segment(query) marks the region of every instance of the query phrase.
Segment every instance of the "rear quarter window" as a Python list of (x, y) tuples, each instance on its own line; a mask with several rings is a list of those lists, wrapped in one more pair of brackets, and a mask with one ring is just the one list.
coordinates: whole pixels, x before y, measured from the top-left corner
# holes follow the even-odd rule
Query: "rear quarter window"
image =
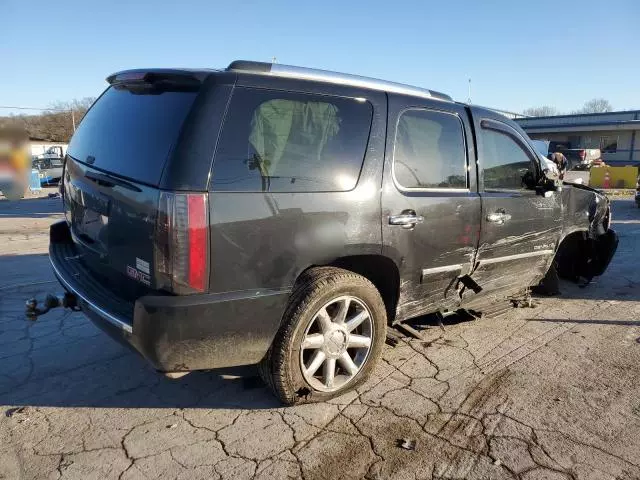
[(75, 159), (87, 163), (102, 170), (155, 186), (159, 184), (163, 169), (171, 150), (177, 139), (183, 123), (194, 102), (197, 91), (149, 91), (139, 90), (135, 92), (119, 87), (109, 87), (86, 114), (72, 138), (67, 153)]
[(372, 120), (373, 108), (366, 100), (246, 88), (237, 88), (233, 95), (214, 162), (212, 189), (216, 191), (262, 191), (283, 192), (346, 191), (353, 189), (357, 184), (367, 145)]

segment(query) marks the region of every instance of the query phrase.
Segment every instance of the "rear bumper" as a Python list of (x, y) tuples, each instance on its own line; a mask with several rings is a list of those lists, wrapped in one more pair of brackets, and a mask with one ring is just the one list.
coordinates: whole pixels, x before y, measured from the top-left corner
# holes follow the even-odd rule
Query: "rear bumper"
[(65, 221), (50, 226), (50, 259), (55, 275), (65, 289), (76, 296), (83, 312), (98, 326), (118, 341), (131, 347), (138, 352), (160, 371), (175, 372), (252, 364), (260, 361), (266, 353), (278, 329), (291, 290), (261, 290), (181, 296), (161, 295), (146, 295), (137, 299), (134, 304), (122, 300), (109, 291), (108, 286), (100, 284), (84, 267), (76, 252)]

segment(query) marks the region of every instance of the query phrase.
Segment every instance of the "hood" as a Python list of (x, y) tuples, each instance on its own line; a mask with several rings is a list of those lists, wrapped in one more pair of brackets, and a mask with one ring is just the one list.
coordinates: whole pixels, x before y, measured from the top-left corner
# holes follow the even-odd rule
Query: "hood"
[(573, 188), (576, 188), (582, 190), (589, 191), (595, 193), (598, 197), (602, 198), (607, 199), (606, 195), (604, 194), (600, 191), (592, 187), (582, 184), (568, 182), (563, 185), (563, 189), (566, 186)]

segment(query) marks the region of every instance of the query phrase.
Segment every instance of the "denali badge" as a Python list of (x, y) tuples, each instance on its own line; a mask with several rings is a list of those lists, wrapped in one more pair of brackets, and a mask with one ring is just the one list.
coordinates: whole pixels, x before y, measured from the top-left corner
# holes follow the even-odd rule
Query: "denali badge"
[(131, 266), (127, 265), (127, 275), (131, 278), (144, 284), (148, 286), (150, 285), (150, 278), (148, 274), (140, 271), (135, 268)]
[(533, 248), (535, 252), (536, 251), (548, 249), (553, 249), (554, 247), (554, 243), (545, 243), (547, 244), (536, 245), (535, 244)]

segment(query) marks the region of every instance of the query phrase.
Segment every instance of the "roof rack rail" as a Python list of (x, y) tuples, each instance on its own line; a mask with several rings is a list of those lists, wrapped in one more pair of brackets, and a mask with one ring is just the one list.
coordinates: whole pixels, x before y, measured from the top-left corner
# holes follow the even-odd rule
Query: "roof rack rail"
[(316, 69), (274, 63), (240, 60), (235, 60), (227, 67), (227, 71), (239, 71), (249, 73), (263, 74), (309, 80), (322, 81), (337, 84), (366, 88), (445, 101), (453, 101), (450, 96), (436, 91), (398, 83), (361, 76)]

